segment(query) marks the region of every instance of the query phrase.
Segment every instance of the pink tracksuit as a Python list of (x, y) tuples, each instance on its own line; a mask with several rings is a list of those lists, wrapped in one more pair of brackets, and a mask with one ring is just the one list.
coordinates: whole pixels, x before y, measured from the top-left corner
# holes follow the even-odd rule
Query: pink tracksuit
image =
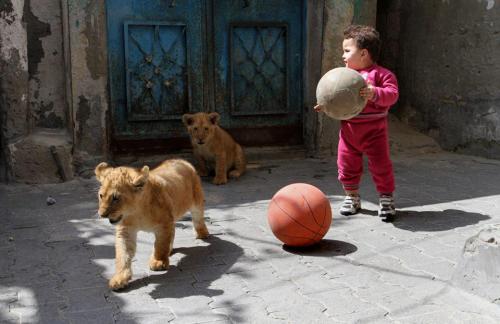
[(338, 148), (338, 177), (345, 190), (358, 190), (363, 168), (363, 153), (368, 157), (368, 167), (379, 194), (388, 194), (393, 192), (395, 188), (392, 163), (390, 157), (389, 148), (387, 114), (389, 109), (397, 100), (399, 94), (397, 80), (392, 72), (375, 64), (370, 67), (359, 71), (367, 81), (375, 87), (375, 96), (373, 101), (369, 101), (361, 113), (356, 117), (341, 122), (340, 137)]

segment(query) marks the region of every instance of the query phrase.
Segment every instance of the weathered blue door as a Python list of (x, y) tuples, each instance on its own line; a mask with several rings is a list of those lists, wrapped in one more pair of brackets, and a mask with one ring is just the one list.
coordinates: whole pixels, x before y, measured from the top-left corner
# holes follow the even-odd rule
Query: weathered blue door
[(296, 143), (302, 141), (302, 44), (304, 8), (303, 0), (107, 0), (108, 41), (112, 135), (113, 148), (118, 151), (129, 151), (176, 148), (187, 145), (187, 135), (180, 118), (185, 112), (218, 111), (221, 115), (221, 124), (233, 134), (243, 145), (261, 144)]
[(301, 0), (249, 0), (245, 1), (214, 1), (213, 8), (215, 67), (215, 109), (222, 114), (221, 122), (227, 128), (243, 143), (267, 144), (284, 143), (296, 143), (302, 141), (302, 97), (303, 17), (305, 17), (305, 9)]

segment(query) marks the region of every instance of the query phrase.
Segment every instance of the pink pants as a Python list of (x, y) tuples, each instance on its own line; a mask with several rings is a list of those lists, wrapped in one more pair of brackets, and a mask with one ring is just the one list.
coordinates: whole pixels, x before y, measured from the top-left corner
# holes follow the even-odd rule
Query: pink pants
[(388, 125), (386, 118), (358, 123), (342, 121), (341, 125), (337, 164), (338, 166), (338, 178), (342, 184), (345, 190), (358, 190), (361, 177), (363, 170), (363, 154), (366, 154), (368, 161), (368, 167), (371, 174), (377, 190), (381, 194), (388, 194), (393, 192), (395, 188), (392, 163), (390, 159), (388, 136)]

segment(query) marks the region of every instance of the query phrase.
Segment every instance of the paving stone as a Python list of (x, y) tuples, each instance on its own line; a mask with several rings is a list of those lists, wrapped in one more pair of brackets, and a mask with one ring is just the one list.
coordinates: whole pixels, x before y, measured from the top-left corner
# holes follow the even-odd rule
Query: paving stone
[(64, 309), (64, 313), (72, 313), (85, 311), (98, 310), (109, 307), (107, 299), (109, 291), (105, 285), (101, 287), (64, 290), (60, 291), (61, 296), (65, 298), (67, 302), (68, 307)]
[(11, 306), (10, 311), (15, 314), (19, 315), (20, 321), (22, 323), (63, 323), (68, 320), (66, 320), (61, 313), (61, 309), (65, 309), (66, 305), (65, 303), (46, 303), (42, 305), (22, 305), (22, 303), (17, 303), (12, 305)]
[(298, 298), (285, 298), (287, 299), (282, 299), (278, 302), (270, 303), (266, 309), (269, 315), (268, 316), (274, 319), (278, 319), (287, 322), (308, 323), (326, 323), (329, 319), (325, 313), (326, 307), (312, 299), (304, 298), (296, 299)]
[(265, 303), (256, 303), (240, 305), (233, 305), (229, 307), (219, 308), (214, 309), (214, 312), (226, 316), (230, 323), (251, 323), (274, 324), (281, 323), (285, 322), (281, 319), (271, 317)]
[[(218, 292), (223, 291), (223, 295), (217, 293), (212, 296), (213, 302), (209, 303), (211, 308), (222, 308), (233, 307), (236, 305), (252, 304), (261, 301), (261, 299), (251, 294), (245, 284), (243, 280), (236, 275), (227, 275), (212, 281), (208, 287)], [(203, 287), (203, 283), (196, 283), (193, 287)]]
[(91, 323), (108, 324), (114, 324), (115, 322), (113, 315), (116, 310), (112, 307), (105, 307), (98, 309), (88, 309), (77, 312), (63, 312), (63, 315), (66, 320), (66, 323), (85, 324)]
[(115, 294), (107, 299), (110, 302), (116, 305), (119, 312), (113, 316), (117, 323), (139, 323), (143, 322), (148, 323), (165, 323), (175, 318), (175, 316), (170, 309), (160, 307), (150, 295), (144, 291), (139, 294), (136, 290), (135, 293), (130, 295), (120, 294)]
[(309, 297), (324, 305), (326, 314), (332, 319), (343, 322), (346, 321), (351, 322), (362, 317), (367, 315), (366, 311), (371, 314), (379, 314), (383, 315), (387, 311), (378, 307), (375, 303), (371, 303), (361, 299), (354, 295), (354, 290), (347, 288), (349, 289), (337, 289), (329, 291), (320, 292), (311, 294)]

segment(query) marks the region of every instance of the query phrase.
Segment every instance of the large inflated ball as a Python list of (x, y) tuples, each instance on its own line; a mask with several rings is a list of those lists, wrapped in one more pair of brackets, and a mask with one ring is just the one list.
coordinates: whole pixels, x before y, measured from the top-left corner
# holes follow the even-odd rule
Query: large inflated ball
[(275, 193), (269, 205), (268, 212), (268, 222), (272, 231), (277, 238), (288, 246), (306, 246), (314, 244), (322, 239), (329, 229), (332, 219), (332, 213), (330, 204), (328, 200), (321, 190), (309, 184), (301, 183), (296, 183), (285, 186)]
[(316, 92), (317, 104), (321, 106), (326, 115), (335, 119), (342, 120), (351, 119), (360, 113), (366, 105), (366, 99), (362, 98), (359, 94), (361, 88), (366, 87), (366, 82), (360, 73), (352, 69), (344, 67), (340, 67), (328, 71), (320, 80), (317, 86)]

